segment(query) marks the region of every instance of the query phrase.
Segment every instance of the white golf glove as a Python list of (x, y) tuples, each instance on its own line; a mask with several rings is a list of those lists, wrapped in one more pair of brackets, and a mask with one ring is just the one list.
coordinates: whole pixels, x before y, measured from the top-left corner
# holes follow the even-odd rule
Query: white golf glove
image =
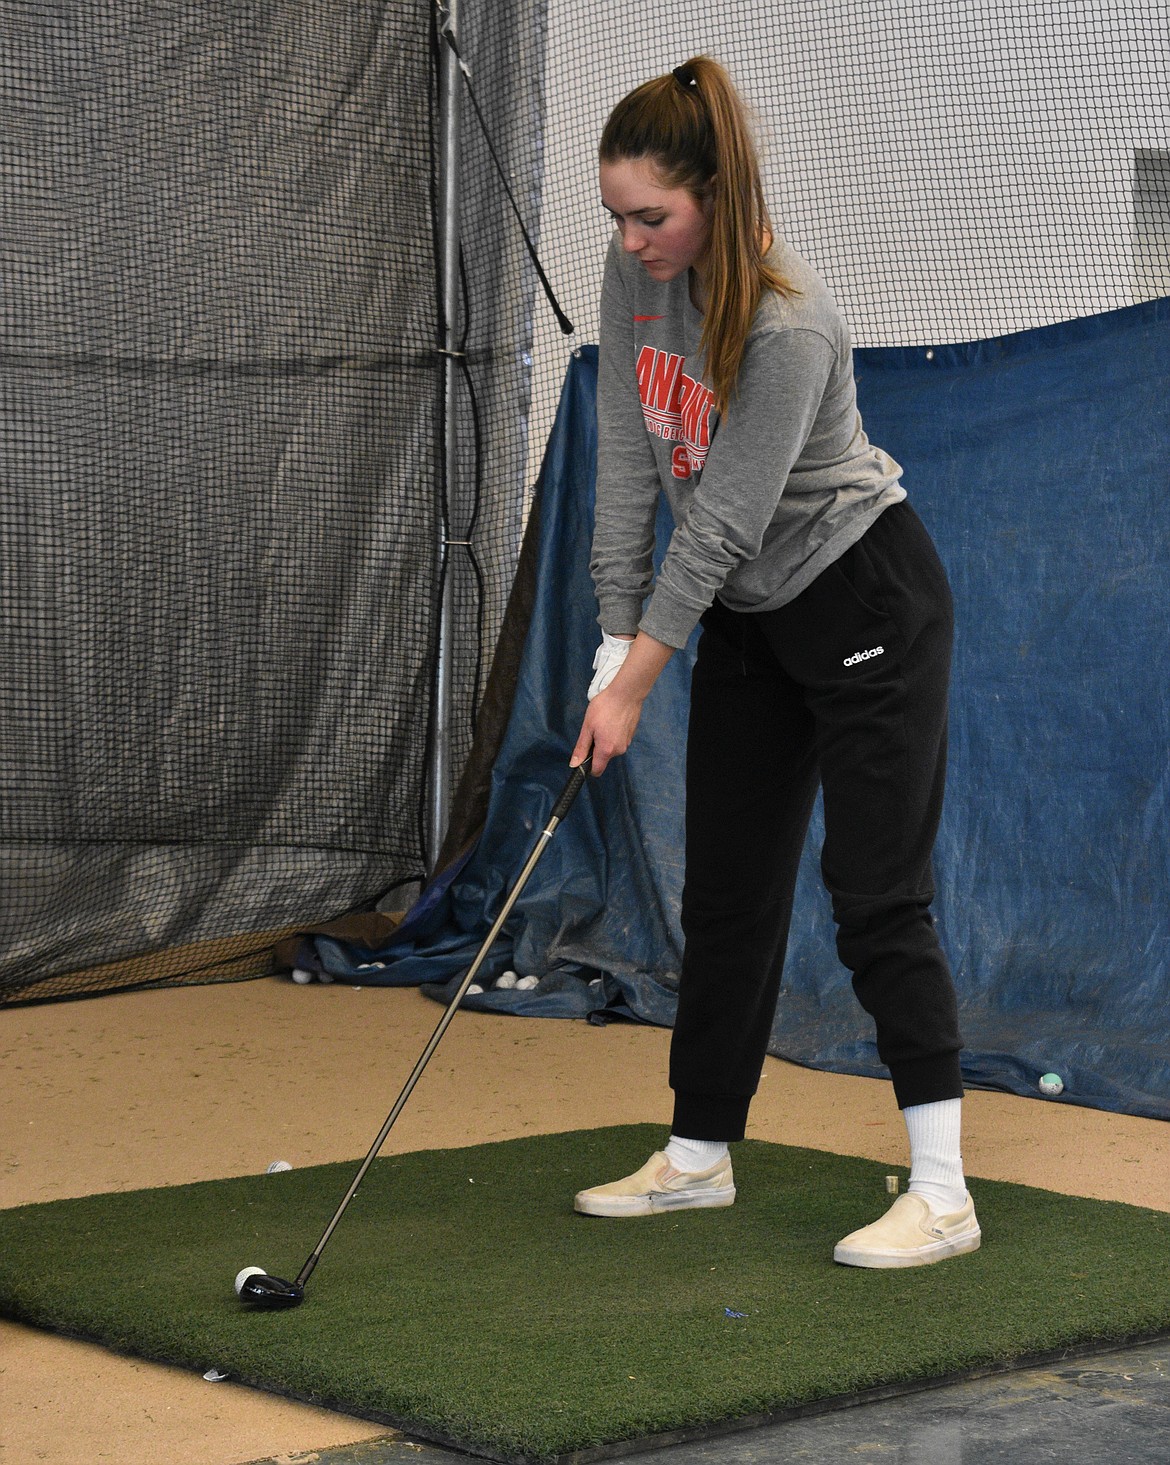
[(590, 701), (610, 684), (623, 664), (633, 642), (613, 636), (603, 630), (603, 640), (596, 653), (593, 662), (595, 673), (588, 690), (588, 697)]

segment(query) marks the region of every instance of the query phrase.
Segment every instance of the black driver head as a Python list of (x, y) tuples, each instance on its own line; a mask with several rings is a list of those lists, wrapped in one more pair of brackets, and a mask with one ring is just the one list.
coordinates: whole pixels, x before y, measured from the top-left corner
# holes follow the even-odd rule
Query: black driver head
[(272, 1310), (290, 1308), (299, 1305), (304, 1297), (304, 1288), (298, 1282), (291, 1282), (260, 1272), (254, 1272), (246, 1278), (240, 1286), (238, 1295), (244, 1305), (261, 1310)]

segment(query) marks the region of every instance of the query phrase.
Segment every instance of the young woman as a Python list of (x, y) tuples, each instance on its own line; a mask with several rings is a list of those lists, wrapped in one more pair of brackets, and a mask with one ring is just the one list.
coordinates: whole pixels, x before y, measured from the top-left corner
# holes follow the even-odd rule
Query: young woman
[[(875, 1031), (910, 1136), (911, 1185), (883, 1216), (838, 1243), (835, 1260), (867, 1268), (918, 1265), (976, 1249), (981, 1237), (960, 1160), (960, 1040), (953, 983), (933, 926), (931, 856), (943, 796), (952, 606), (944, 570), (900, 483), (900, 466), (867, 440), (857, 411), (848, 331), (816, 271), (772, 233), (745, 108), (720, 64), (700, 56), (631, 92), (611, 114), (600, 143), (600, 193), (617, 227), (604, 273), (598, 399), (599, 453), (593, 571), (603, 635), (573, 765), (592, 752), (594, 775), (631, 745), (644, 701), (669, 658), (703, 622), (692, 686), (686, 761), (686, 872), (681, 911), (685, 945), (670, 1065), (675, 1110), (670, 1141), (635, 1174), (579, 1193), (575, 1208), (599, 1216), (644, 1215), (669, 1208), (731, 1205), (736, 1194), (727, 1144), (743, 1137), (777, 1003), (797, 868), (818, 781), (824, 798), (823, 878), (832, 898), (839, 953)], [(651, 566), (658, 493), (666, 492), (677, 526), (656, 580)]]

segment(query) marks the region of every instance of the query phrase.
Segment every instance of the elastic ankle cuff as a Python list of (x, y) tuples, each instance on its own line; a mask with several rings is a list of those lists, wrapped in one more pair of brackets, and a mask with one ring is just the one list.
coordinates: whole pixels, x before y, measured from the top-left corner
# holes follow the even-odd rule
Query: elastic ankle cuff
[(718, 1140), (733, 1142), (743, 1139), (752, 1096), (714, 1096), (676, 1091), (671, 1134), (695, 1140)]

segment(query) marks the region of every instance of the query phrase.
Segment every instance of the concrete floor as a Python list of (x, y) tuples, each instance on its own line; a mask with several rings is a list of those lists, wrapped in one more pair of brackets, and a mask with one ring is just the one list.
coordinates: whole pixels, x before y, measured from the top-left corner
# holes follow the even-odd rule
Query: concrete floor
[[(1170, 1458), (1170, 1340), (1165, 1340), (925, 1390), (715, 1436), (646, 1449), (635, 1446), (620, 1456), (624, 1462), (660, 1465), (848, 1465), (1014, 1465), (1056, 1461), (1088, 1465), (1165, 1465)], [(453, 1465), (469, 1456), (393, 1433), (384, 1438), (300, 1457), (317, 1465)], [(292, 1457), (282, 1455), (254, 1465), (294, 1465)]]

